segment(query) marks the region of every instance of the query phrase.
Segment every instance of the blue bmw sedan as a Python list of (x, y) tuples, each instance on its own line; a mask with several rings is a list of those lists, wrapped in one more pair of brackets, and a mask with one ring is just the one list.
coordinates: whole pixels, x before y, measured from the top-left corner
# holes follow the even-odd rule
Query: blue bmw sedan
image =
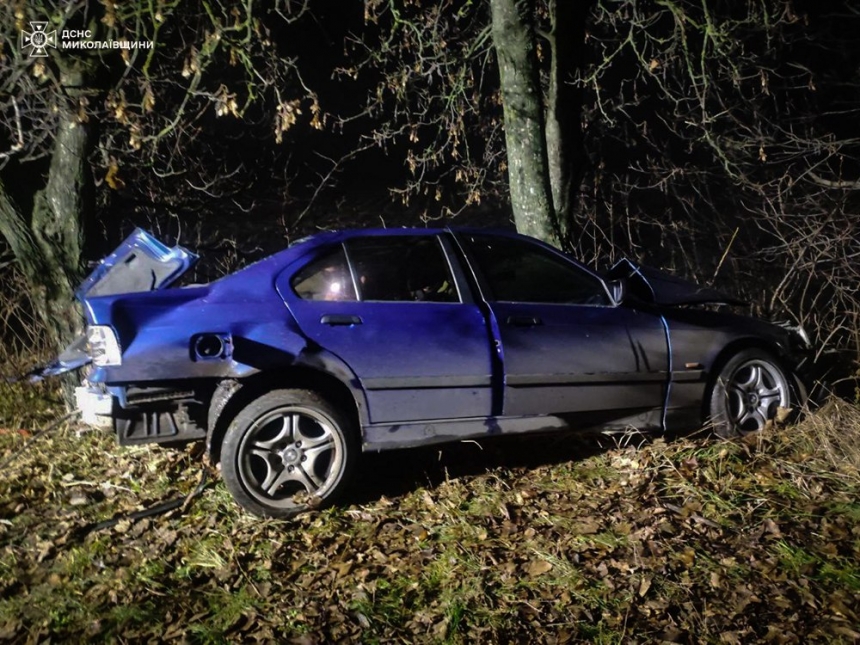
[(810, 344), (803, 330), (729, 313), (713, 305), (735, 303), (731, 296), (625, 260), (602, 275), (540, 241), (511, 233), (449, 229), (396, 229), (325, 232), (296, 242), (283, 251), (210, 284), (172, 287), (197, 257), (181, 247), (170, 248), (139, 228), (99, 265), (77, 292), (87, 320), (86, 338), (72, 345), (45, 374), (91, 365), (76, 397), (87, 422), (112, 425), (121, 444), (206, 442), (210, 459), (219, 463), (227, 487), (241, 507), (260, 516), (283, 517), (329, 504), (347, 489), (360, 453), (512, 433), (534, 433), (565, 429), (621, 429), (662, 430), (709, 425), (722, 437), (758, 431), (780, 410), (803, 402), (802, 366)]

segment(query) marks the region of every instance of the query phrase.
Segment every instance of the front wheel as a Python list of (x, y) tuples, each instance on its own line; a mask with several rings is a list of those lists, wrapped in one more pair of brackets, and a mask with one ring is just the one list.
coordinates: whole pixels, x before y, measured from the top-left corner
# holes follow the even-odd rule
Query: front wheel
[(263, 517), (286, 518), (310, 509), (328, 505), (340, 494), (348, 483), (356, 458), (354, 433), (348, 420), (319, 395), (309, 390), (274, 390), (253, 401), (238, 414), (229, 426), (223, 441), (221, 455), (222, 476), (228, 489), (236, 501), (247, 511)]
[(743, 435), (762, 430), (769, 420), (775, 417), (779, 408), (791, 408), (792, 398), (788, 377), (776, 359), (766, 351), (757, 349), (745, 349), (730, 358), (723, 367), (712, 386), (709, 399), (709, 415), (715, 434), (726, 438)]

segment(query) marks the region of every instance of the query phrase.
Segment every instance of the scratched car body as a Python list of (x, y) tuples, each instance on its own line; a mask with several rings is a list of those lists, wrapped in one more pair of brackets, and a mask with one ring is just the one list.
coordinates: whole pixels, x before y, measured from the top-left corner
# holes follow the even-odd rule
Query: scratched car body
[(512, 233), (475, 230), (387, 229), (320, 233), (209, 285), (170, 287), (197, 259), (189, 250), (169, 247), (137, 229), (81, 286), (78, 295), (85, 311), (88, 343), (76, 342), (47, 373), (92, 363), (77, 399), (88, 421), (110, 420), (122, 445), (155, 442), (173, 444), (203, 439), (236, 501), (253, 514), (281, 517), (330, 503), (348, 488), (359, 453), (506, 434), (592, 428), (662, 430), (711, 423), (720, 435), (758, 431), (780, 408), (795, 405), (803, 392), (799, 375), (808, 340), (802, 331), (697, 305), (732, 302), (732, 297), (624, 260), (602, 275), (539, 241)]

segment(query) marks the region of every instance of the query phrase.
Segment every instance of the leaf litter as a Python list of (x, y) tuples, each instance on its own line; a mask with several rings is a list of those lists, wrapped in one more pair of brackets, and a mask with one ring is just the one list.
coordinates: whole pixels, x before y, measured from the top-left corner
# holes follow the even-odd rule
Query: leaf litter
[[(196, 449), (119, 448), (111, 436), (67, 426), (32, 443), (0, 476), (0, 639), (21, 643), (50, 641), (219, 643), (232, 641), (316, 643), (341, 642), (680, 642), (747, 643), (856, 642), (860, 637), (860, 459), (860, 409), (838, 401), (795, 426), (773, 428), (754, 438), (729, 443), (697, 436), (604, 447), (595, 439), (569, 436), (481, 442), (368, 457), (353, 495), (339, 506), (286, 521), (261, 520), (241, 513), (217, 478), (186, 508), (132, 522), (131, 514), (196, 490), (202, 466)], [(0, 433), (0, 460), (18, 451), (29, 436), (17, 431)], [(90, 533), (82, 529), (118, 517), (116, 525)]]

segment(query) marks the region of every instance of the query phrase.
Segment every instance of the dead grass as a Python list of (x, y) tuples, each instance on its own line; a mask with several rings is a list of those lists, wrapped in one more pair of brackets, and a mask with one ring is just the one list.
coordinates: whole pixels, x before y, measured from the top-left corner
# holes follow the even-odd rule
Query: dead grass
[[(193, 454), (146, 447), (121, 449), (104, 433), (79, 433), (71, 425), (39, 438), (0, 475), (0, 637), (11, 642), (148, 640), (217, 643), (244, 640), (323, 642), (709, 642), (853, 642), (860, 637), (860, 511), (857, 454), (860, 408), (835, 401), (797, 425), (771, 429), (752, 440), (729, 442), (697, 437), (607, 448), (567, 437), (450, 446), (378, 457), (360, 475), (357, 497), (338, 507), (285, 522), (261, 521), (241, 513), (218, 481), (186, 510), (87, 533), (92, 524), (192, 492), (201, 469)], [(16, 432), (0, 434), (0, 460), (20, 449), (28, 437)], [(24, 429), (35, 429), (44, 416), (18, 412)]]
[(20, 374), (27, 367), (33, 367), (29, 363), (49, 355), (52, 351), (42, 327), (36, 320), (33, 304), (29, 296), (30, 291), (23, 277), (14, 264), (0, 265), (0, 324), (0, 365), (4, 366), (4, 377)]
[(821, 409), (814, 414), (807, 415), (794, 427), (775, 433), (774, 440), (784, 445), (787, 452), (800, 460), (808, 469), (843, 476), (856, 484), (860, 484), (860, 406), (834, 397), (827, 401)]

